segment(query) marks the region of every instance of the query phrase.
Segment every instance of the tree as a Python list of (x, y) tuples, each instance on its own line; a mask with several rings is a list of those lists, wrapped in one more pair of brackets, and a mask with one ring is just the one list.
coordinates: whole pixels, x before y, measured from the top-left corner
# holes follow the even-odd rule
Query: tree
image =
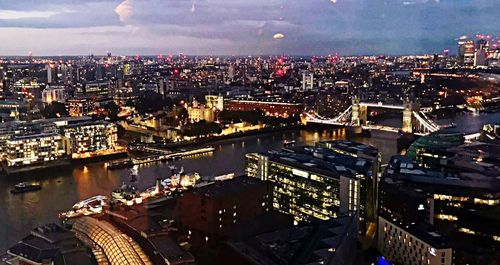
[(190, 125), (185, 127), (183, 134), (187, 136), (205, 136), (213, 134), (219, 134), (223, 131), (220, 125), (216, 123), (212, 122), (206, 122), (205, 120), (201, 120), (201, 121)]
[(240, 122), (242, 121), (247, 122), (253, 124), (257, 124), (263, 120), (265, 115), (263, 111), (259, 109), (251, 111), (231, 111), (225, 110), (220, 113), (219, 118), (224, 121), (236, 122)]
[(161, 95), (155, 92), (151, 91), (146, 91), (140, 95), (138, 100), (136, 103), (136, 109), (140, 114), (155, 112), (161, 110), (165, 107), (165, 103), (163, 100)]
[(189, 116), (188, 112), (186, 108), (182, 108), (179, 113), (178, 115), (178, 119), (181, 121), (184, 121), (188, 119), (189, 117)]
[(104, 108), (108, 113), (108, 117), (109, 117), (111, 121), (116, 121), (118, 118), (118, 114), (120, 110), (120, 107), (113, 101), (112, 101), (108, 103), (104, 106)]
[(64, 103), (57, 102), (53, 102), (49, 104), (48, 104), (41, 110), (41, 114), (46, 118), (54, 118), (68, 115), (68, 112)]

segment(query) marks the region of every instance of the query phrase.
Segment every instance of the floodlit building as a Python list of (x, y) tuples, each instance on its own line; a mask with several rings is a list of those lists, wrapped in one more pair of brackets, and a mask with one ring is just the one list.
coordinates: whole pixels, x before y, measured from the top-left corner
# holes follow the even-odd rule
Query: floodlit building
[(117, 132), (117, 127), (115, 124), (103, 121), (96, 122), (88, 122), (73, 124), (65, 126), (61, 129), (63, 135), (68, 142), (69, 150), (68, 150), (71, 154), (72, 158), (87, 158), (101, 155), (114, 154), (118, 151), (123, 151), (122, 149), (118, 149), (116, 143), (118, 139)]
[(205, 98), (206, 102), (206, 106), (209, 108), (215, 109), (219, 111), (222, 111), (224, 108), (224, 100), (223, 96), (219, 95), (206, 95)]
[(44, 89), (42, 92), (42, 102), (49, 104), (53, 102), (58, 102), (63, 103), (65, 102), (67, 97), (66, 95), (65, 88), (63, 87), (51, 87)]
[(266, 116), (282, 117), (286, 118), (293, 115), (300, 115), (303, 110), (303, 104), (297, 102), (291, 101), (272, 98), (271, 99), (265, 98), (235, 98), (228, 100), (225, 104), (225, 109), (232, 111), (252, 111), (260, 109), (264, 112)]
[(215, 108), (208, 107), (207, 105), (199, 104), (199, 102), (194, 99), (193, 100), (192, 105), (187, 107), (188, 115), (189, 115), (189, 119), (195, 122), (200, 122), (198, 121), (204, 120), (208, 122), (213, 122), (215, 118)]

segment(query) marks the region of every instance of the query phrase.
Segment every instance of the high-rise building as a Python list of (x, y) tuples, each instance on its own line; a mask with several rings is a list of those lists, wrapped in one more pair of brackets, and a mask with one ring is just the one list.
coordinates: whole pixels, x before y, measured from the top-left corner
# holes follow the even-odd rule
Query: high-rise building
[(480, 39), (476, 41), (476, 44), (474, 56), (474, 65), (475, 67), (480, 66), (486, 66), (487, 64), (487, 55), (489, 51), (489, 48), (488, 41), (484, 39)]
[(467, 67), (471, 67), (474, 66), (475, 50), (474, 40), (468, 40), (464, 42), (463, 47), (464, 52), (463, 53), (463, 57), (462, 62), (463, 60), (463, 66)]
[(314, 86), (314, 74), (310, 72), (303, 72), (302, 75), (302, 90), (312, 90)]
[(47, 75), (47, 82), (48, 84), (52, 84), (54, 82), (53, 77), (53, 72), (52, 68), (50, 64), (49, 63), (46, 67)]
[[(343, 165), (358, 172), (357, 176), (360, 178), (361, 191), (360, 198), (360, 224), (366, 224), (366, 227), (360, 227), (361, 232), (367, 232), (370, 236), (374, 236), (375, 232), (374, 226), (376, 225), (377, 221), (378, 186), (381, 176), (381, 168), (382, 160), (381, 153), (375, 148), (371, 146), (358, 143), (347, 140), (336, 140), (332, 141), (323, 141), (316, 143), (316, 146), (326, 148), (336, 153), (353, 157), (356, 163), (355, 165), (343, 162), (348, 160), (339, 160)], [(365, 164), (370, 165), (372, 168), (366, 168)], [(369, 231), (371, 226), (373, 228)]]

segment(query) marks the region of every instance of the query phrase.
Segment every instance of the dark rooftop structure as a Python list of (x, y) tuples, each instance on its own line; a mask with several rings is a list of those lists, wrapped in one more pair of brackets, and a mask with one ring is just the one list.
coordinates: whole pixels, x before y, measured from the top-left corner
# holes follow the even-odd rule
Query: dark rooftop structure
[(309, 171), (331, 176), (345, 175), (354, 177), (357, 172), (366, 172), (371, 170), (372, 164), (369, 160), (341, 154), (335, 152), (327, 148), (307, 146), (297, 146), (295, 147), (285, 148), (280, 151), (270, 151), (265, 153), (269, 158), (269, 160), (289, 165)]
[(30, 235), (26, 237), (9, 249), (8, 253), (11, 257), (8, 262), (21, 262), (21, 264), (31, 264), (29, 263), (43, 264), (48, 263), (56, 265), (63, 265), (67, 264), (76, 265), (90, 265), (96, 263), (90, 251), (86, 248), (84, 244), (76, 238), (74, 233), (55, 224), (47, 224), (31, 231)]
[(109, 217), (118, 228), (131, 237), (138, 243), (154, 264), (169, 264), (173, 265), (188, 264), (195, 264), (195, 259), (191, 253), (181, 247), (175, 238), (177, 237), (176, 229), (172, 227), (174, 215), (174, 209), (175, 203), (172, 199), (161, 203), (157, 208), (148, 208), (143, 205), (137, 205), (130, 207), (115, 207), (110, 213)]
[(250, 188), (254, 187), (258, 187), (262, 185), (262, 181), (254, 178), (249, 178), (244, 176), (240, 176), (227, 181), (217, 182), (213, 184), (203, 186), (197, 189), (191, 191), (191, 192), (201, 194), (206, 197), (215, 198), (229, 196), (240, 193)]
[(357, 216), (353, 214), (351, 215), (342, 217), (326, 221), (320, 221), (304, 226), (294, 226), (259, 235), (240, 241), (229, 240), (227, 243), (231, 253), (227, 256), (232, 257), (234, 264), (256, 265), (301, 264), (328, 264), (332, 265), (341, 264), (352, 264), (355, 256), (357, 237)]
[(369, 145), (367, 145), (347, 140), (331, 140), (329, 141), (321, 141), (316, 143), (316, 146), (331, 149), (339, 153), (343, 153), (343, 154), (366, 158), (372, 158), (372, 159), (377, 157), (379, 153), (378, 149)]

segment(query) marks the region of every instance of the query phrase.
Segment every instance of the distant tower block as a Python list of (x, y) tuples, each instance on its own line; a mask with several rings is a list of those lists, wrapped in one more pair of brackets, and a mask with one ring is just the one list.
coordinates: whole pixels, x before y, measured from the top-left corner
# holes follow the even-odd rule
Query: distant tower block
[(358, 97), (354, 96), (352, 100), (352, 111), (351, 122), (353, 126), (360, 126), (359, 110), (360, 106), (360, 101)]
[(414, 116), (412, 113), (414, 112), (418, 112), (420, 108), (419, 104), (415, 102), (410, 101), (408, 98), (403, 104), (404, 108), (403, 113), (403, 122), (402, 131), (406, 133), (412, 133), (413, 131), (413, 127), (416, 123)]

